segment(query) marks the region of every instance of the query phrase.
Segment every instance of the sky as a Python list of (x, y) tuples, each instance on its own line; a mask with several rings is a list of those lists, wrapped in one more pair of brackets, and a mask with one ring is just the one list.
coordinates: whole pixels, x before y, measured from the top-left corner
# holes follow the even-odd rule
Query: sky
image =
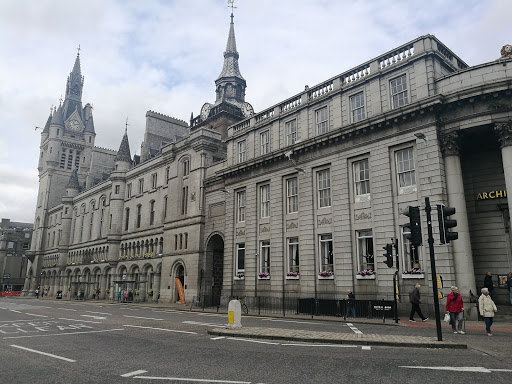
[[(82, 74), (85, 78), (82, 103), (92, 103), (96, 134), (96, 146), (118, 150), (127, 121), (132, 155), (139, 154), (144, 132), (146, 111), (151, 110), (189, 122), (191, 114), (198, 115), (202, 104), (215, 101), (215, 80), (221, 72), (229, 29), (231, 10), (225, 0), (1, 0), (0, 6), (0, 217), (23, 222), (33, 222), (38, 188), (37, 168), (41, 130), (35, 130), (36, 126), (43, 127), (53, 106), (64, 96), (67, 77), (72, 70), (79, 44)], [(510, 20), (512, 1), (506, 0), (381, 0), (235, 0), (234, 23), (240, 70), (247, 83), (246, 97), (257, 113), (304, 90), (305, 85), (313, 86), (423, 35), (433, 34), (470, 66), (496, 60), (503, 45), (512, 42)]]

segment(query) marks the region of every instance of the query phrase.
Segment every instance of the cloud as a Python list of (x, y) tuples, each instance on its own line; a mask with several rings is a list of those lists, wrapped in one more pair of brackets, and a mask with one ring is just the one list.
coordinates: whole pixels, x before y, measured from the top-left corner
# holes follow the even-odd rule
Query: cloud
[[(221, 72), (230, 19), (226, 2), (221, 0), (182, 1), (158, 0), (91, 0), (84, 2), (51, 0), (26, 2), (15, 0), (0, 1), (0, 45), (4, 54), (0, 63), (0, 127), (2, 134), (0, 180), (9, 183), (9, 192), (21, 187), (23, 196), (32, 196), (33, 202), (24, 204), (25, 210), (35, 206), (37, 179), (33, 177), (38, 161), (40, 134), (34, 127), (45, 125), (51, 104), (58, 105), (80, 43), (82, 70), (85, 80), (83, 102), (93, 104), (98, 146), (114, 149), (119, 147), (127, 118), (132, 153), (139, 153), (144, 131), (146, 110), (152, 110), (187, 121), (192, 111), (196, 116), (204, 102), (213, 102), (215, 98), (214, 81)], [(240, 69), (247, 82), (246, 100), (259, 112), (302, 91), (305, 85), (313, 86), (425, 34), (434, 34), (465, 61), (472, 65), (497, 59), (500, 49), (510, 38), (509, 16), (512, 12), (512, 2), (504, 0), (449, 2), (438, 0), (387, 1), (291, 0), (246, 0), (237, 2), (234, 18)], [(20, 221), (13, 210), (20, 198), (19, 194), (11, 195), (2, 184), (0, 216)]]

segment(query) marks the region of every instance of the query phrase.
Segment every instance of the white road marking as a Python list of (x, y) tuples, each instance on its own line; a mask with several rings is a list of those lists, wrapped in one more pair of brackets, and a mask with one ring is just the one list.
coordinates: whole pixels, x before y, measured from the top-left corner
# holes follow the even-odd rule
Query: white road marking
[(26, 336), (17, 336), (3, 337), (3, 339), (13, 339), (20, 338), (41, 337), (53, 336), (74, 335), (82, 334), (95, 333), (110, 332), (115, 331), (124, 331), (124, 329), (119, 329), (102, 330), (94, 331), (87, 331), (73, 332), (67, 333), (47, 334), (42, 334)]
[(183, 321), (182, 323), (194, 325), (199, 325), (213, 327), (222, 327), (226, 325), (226, 324), (211, 323), (207, 323), (192, 321)]
[(135, 371), (121, 375), (121, 377), (129, 377), (138, 375), (144, 373), (148, 372), (144, 370), (138, 370), (136, 371)]
[(233, 340), (239, 341), (243, 341), (255, 343), (269, 344), (272, 345), (279, 345), (279, 343), (272, 342), (268, 342), (256, 340), (245, 339), (241, 338), (228, 337), (228, 339)]
[(107, 315), (111, 315), (113, 314), (101, 312), (89, 311), (84, 311), (88, 313), (99, 314)]
[(210, 339), (212, 340), (217, 340), (226, 338), (223, 336), (219, 336), (221, 337), (216, 337)]
[(203, 313), (199, 313), (196, 315), (203, 316), (213, 316), (217, 317), (226, 316), (225, 314), (217, 314)]
[(512, 369), (489, 369), (490, 371), (497, 372), (512, 372)]
[(16, 345), (11, 345), (11, 347), (13, 347), (28, 351), (47, 356), (55, 358), (69, 362), (76, 362), (76, 360), (74, 360), (59, 356), (52, 354), (39, 351)]
[(161, 321), (165, 319), (156, 318), (142, 317), (137, 316), (123, 315), (123, 317), (134, 318), (141, 319), (154, 320)]
[(358, 346), (354, 345), (350, 345), (330, 344), (284, 344), (284, 343), (280, 345), (287, 346), (294, 346), (313, 347), (326, 347), (345, 348), (357, 348)]
[(354, 333), (359, 334), (364, 334), (354, 326), (353, 325), (352, 323), (346, 323), (346, 324)]
[(79, 315), (83, 317), (88, 317), (98, 320), (102, 320), (106, 319), (106, 317), (91, 315)]
[(362, 350), (371, 350), (371, 346), (362, 346)]
[(193, 334), (197, 334), (197, 332), (185, 331), (176, 330), (160, 328), (152, 327), (141, 326), (131, 325), (122, 325), (125, 327), (130, 327), (146, 329), (158, 330), (170, 332), (180, 333)]
[(101, 324), (102, 324), (102, 322), (96, 321), (87, 320), (77, 319), (61, 318), (59, 318), (59, 320), (76, 321), (88, 323)]
[(27, 322), (27, 321), (31, 322), (35, 320), (6, 320), (4, 321), (0, 321), (1, 322), (15, 322), (13, 323), (22, 322)]
[(318, 325), (318, 323), (312, 322), (300, 321), (286, 320), (270, 319), (266, 318), (262, 318), (263, 321), (283, 322), (293, 323), (306, 324), (311, 324)]
[(23, 314), (34, 316), (40, 317), (44, 317), (46, 318), (49, 316), (34, 314), (29, 313), (25, 313)]
[(11, 310), (11, 312), (19, 313), (23, 313), (21, 311), (13, 310)]
[(70, 311), (77, 311), (79, 310), (68, 308), (59, 308), (61, 307), (57, 308), (58, 309)]
[(229, 381), (221, 380), (199, 379), (186, 378), (166, 377), (161, 377), (139, 376), (134, 376), (133, 378), (141, 379), (156, 380), (182, 381), (195, 382), (219, 383), (236, 384), (251, 384), (251, 382), (239, 381)]
[(490, 373), (493, 371), (499, 371), (512, 372), (512, 370), (506, 370), (490, 369), (482, 367), (438, 367), (416, 366), (398, 366), (401, 368), (425, 369), (436, 370), (442, 370), (462, 372), (471, 372), (486, 373)]

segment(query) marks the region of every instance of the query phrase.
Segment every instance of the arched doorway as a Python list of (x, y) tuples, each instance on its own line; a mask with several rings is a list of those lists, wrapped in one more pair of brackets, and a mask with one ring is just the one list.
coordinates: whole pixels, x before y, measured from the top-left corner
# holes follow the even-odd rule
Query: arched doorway
[(223, 286), (223, 273), (224, 251), (224, 240), (220, 234), (214, 234), (208, 241), (206, 249), (206, 253), (205, 268), (202, 281), (201, 283), (202, 287), (201, 291), (207, 301), (210, 301), (212, 305), (219, 305)]
[[(182, 264), (178, 264), (175, 271), (175, 277), (179, 279), (181, 283), (182, 287), (185, 287), (185, 272), (184, 268)], [(175, 302), (180, 301), (178, 289), (176, 289), (175, 292)]]

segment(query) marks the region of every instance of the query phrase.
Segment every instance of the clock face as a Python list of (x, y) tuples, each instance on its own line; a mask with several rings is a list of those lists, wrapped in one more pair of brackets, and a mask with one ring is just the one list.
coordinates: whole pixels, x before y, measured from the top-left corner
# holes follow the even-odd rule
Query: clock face
[(206, 120), (209, 116), (210, 111), (211, 107), (209, 103), (205, 103), (201, 109), (201, 116), (203, 120)]
[(249, 117), (253, 115), (254, 114), (254, 110), (252, 106), (252, 105), (247, 102), (244, 102), (241, 107), (242, 112), (244, 116), (245, 117)]
[(73, 119), (69, 121), (68, 126), (68, 127), (71, 131), (76, 132), (80, 131), (80, 124), (78, 120), (74, 119)]

